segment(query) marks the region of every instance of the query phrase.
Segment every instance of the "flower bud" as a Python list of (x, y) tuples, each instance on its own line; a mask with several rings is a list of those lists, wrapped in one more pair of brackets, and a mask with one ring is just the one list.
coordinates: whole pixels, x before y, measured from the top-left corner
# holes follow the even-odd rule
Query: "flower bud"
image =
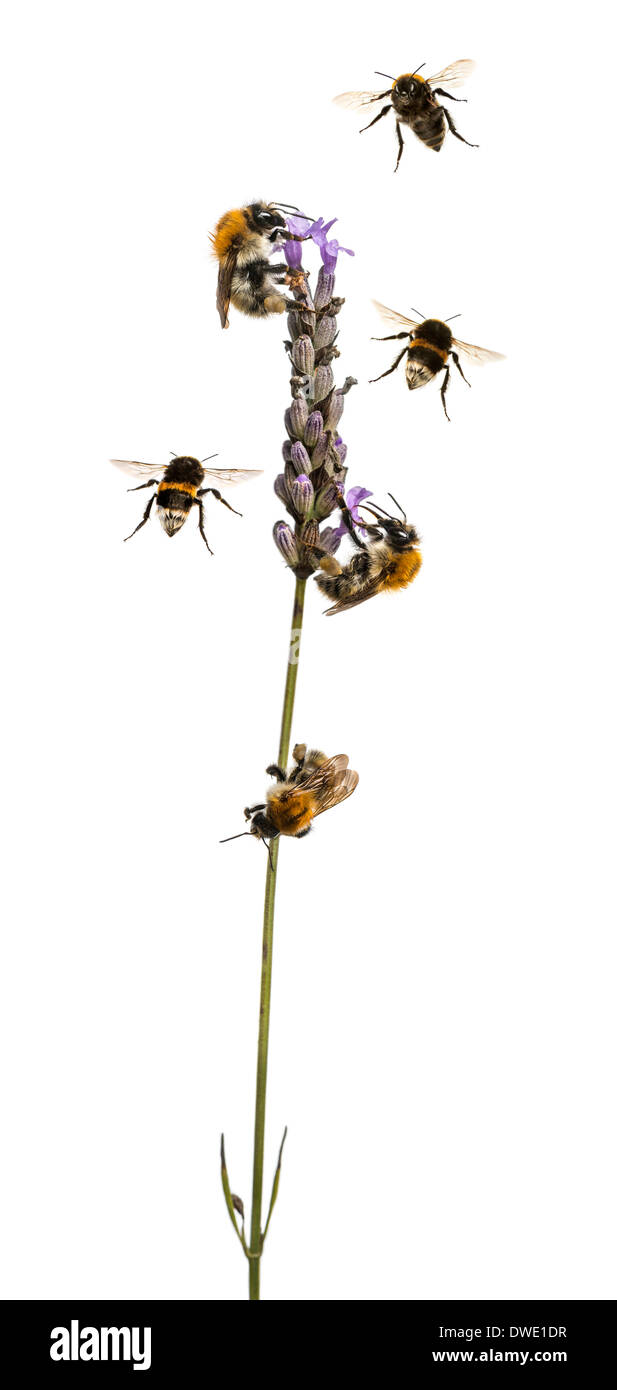
[(299, 564), (300, 559), (300, 555), (294, 534), (288, 525), (285, 521), (278, 521), (273, 528), (273, 537), (276, 544), (287, 565), (293, 568)]
[(318, 322), (316, 328), (314, 338), (314, 345), (316, 352), (329, 346), (333, 341), (337, 333), (337, 322), (335, 317), (324, 315)]
[(340, 465), (343, 467), (346, 460), (348, 449), (346, 444), (339, 438), (335, 443), (335, 447), (338, 455)]
[(322, 265), (317, 280), (316, 290), (313, 301), (317, 311), (326, 307), (332, 297), (335, 283), (335, 278), (334, 274), (326, 272)]
[(334, 510), (340, 506), (341, 498), (340, 488), (332, 481), (324, 486), (317, 494), (314, 502), (313, 513), (314, 517), (319, 521), (323, 520), (332, 514)]
[(294, 342), (292, 349), (292, 359), (295, 366), (300, 373), (309, 374), (313, 373), (315, 360), (313, 345), (309, 336), (303, 335)]
[(310, 550), (318, 546), (319, 540), (319, 527), (316, 521), (311, 519), (303, 523), (300, 532), (300, 540)]
[(309, 478), (304, 473), (295, 478), (290, 490), (290, 499), (294, 509), (298, 516), (302, 518), (308, 516), (312, 507), (314, 496), (314, 490)]
[(276, 495), (283, 503), (287, 507), (290, 501), (290, 495), (285, 476), (284, 474), (281, 474), (276, 477), (274, 484), (274, 490)]
[(294, 343), (305, 331), (305, 326), (303, 325), (297, 312), (291, 310), (288, 314), (288, 328), (290, 337)]
[(290, 462), (291, 458), (291, 454), (292, 444), (290, 440), (286, 440), (283, 444), (282, 449), (282, 454), (283, 458), (286, 463)]
[(326, 424), (326, 428), (334, 430), (338, 425), (344, 410), (344, 397), (340, 389), (333, 392), (328, 409)]
[(284, 479), (289, 500), (291, 496), (291, 489), (295, 480), (297, 475), (293, 465), (291, 461), (286, 464), (284, 474)]
[(303, 439), (305, 425), (308, 418), (308, 407), (303, 396), (297, 396), (294, 399), (290, 408), (285, 411), (285, 424), (289, 434), (292, 439)]
[(325, 461), (328, 451), (328, 433), (322, 432), (317, 440), (312, 453), (312, 469), (314, 470), (322, 466)]
[(332, 369), (329, 365), (321, 365), (315, 370), (314, 381), (314, 400), (319, 401), (325, 398), (333, 388), (334, 380)]
[(316, 443), (323, 428), (323, 419), (320, 411), (314, 411), (308, 417), (304, 431), (304, 442), (309, 449), (312, 449)]
[(297, 441), (291, 445), (291, 461), (297, 476), (304, 474), (308, 475), (311, 471), (311, 460), (305, 447), (301, 442)]
[(341, 543), (341, 537), (338, 532), (338, 528), (329, 527), (325, 527), (320, 530), (319, 541), (320, 547), (330, 555), (335, 554)]

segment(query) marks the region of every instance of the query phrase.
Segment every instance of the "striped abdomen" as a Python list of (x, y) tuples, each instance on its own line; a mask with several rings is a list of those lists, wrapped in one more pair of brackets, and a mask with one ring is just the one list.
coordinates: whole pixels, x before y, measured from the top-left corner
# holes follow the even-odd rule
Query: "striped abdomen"
[(175, 481), (171, 484), (163, 479), (159, 485), (157, 492), (157, 506), (162, 526), (168, 535), (174, 535), (184, 523), (192, 508), (196, 496), (197, 486), (192, 483)]
[(407, 384), (410, 390), (416, 389), (426, 384), (434, 378), (446, 365), (448, 354), (446, 349), (437, 347), (425, 340), (418, 338), (413, 338), (409, 346), (406, 364), (406, 376)]
[(430, 148), (436, 151), (440, 150), (444, 142), (446, 131), (446, 123), (442, 108), (437, 105), (433, 109), (410, 119), (409, 123), (416, 136)]

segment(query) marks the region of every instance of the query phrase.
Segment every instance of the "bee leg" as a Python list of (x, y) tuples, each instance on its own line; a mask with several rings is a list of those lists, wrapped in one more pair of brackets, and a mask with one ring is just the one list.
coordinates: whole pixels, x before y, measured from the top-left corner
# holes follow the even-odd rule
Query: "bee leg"
[(455, 351), (451, 350), (451, 355), (461, 376), (468, 386), (471, 387), (471, 383), (469, 383), (462, 370), (458, 356)]
[(359, 133), (362, 133), (370, 128), (380, 120), (383, 116), (387, 115), (389, 111), (393, 109), (389, 102), (368, 125), (362, 128)]
[(197, 497), (201, 498), (208, 493), (212, 493), (216, 499), (237, 515), (241, 516), (242, 514), (235, 509), (224, 499), (219, 491), (216, 488), (210, 487), (208, 488), (203, 488), (198, 491)]
[(396, 131), (398, 138), (398, 156), (394, 172), (397, 172), (402, 154), (404, 149), (404, 144), (400, 122), (397, 121), (396, 126)]
[(266, 803), (258, 804), (251, 807), (244, 808), (244, 814), (246, 820), (250, 819), (252, 815), (256, 812), (261, 811), (266, 809)]
[[(369, 385), (381, 379), (382, 379), (396, 370), (405, 355), (407, 351), (406, 346), (397, 357), (391, 367), (375, 379), (370, 379)], [(403, 335), (408, 338), (408, 334)]]
[(292, 755), (297, 765), (294, 774), (302, 770), (305, 762), (307, 749), (305, 744), (296, 744), (292, 752)]
[[(299, 299), (285, 299), (285, 305), (288, 311), (315, 315), (316, 309), (303, 300)], [(288, 275), (287, 282), (292, 288), (298, 287), (302, 293), (303, 287), (298, 278), (297, 270), (292, 277)]]
[(135, 487), (127, 489), (128, 492), (140, 490), (148, 488), (157, 485), (158, 481), (157, 479), (153, 479), (149, 481)]
[(308, 825), (308, 827), (298, 833), (295, 837), (297, 839), (301, 838), (305, 838), (311, 831), (312, 827)]
[(448, 99), (453, 100), (459, 102), (467, 102), (467, 98), (457, 98), (451, 95), (451, 94), (440, 88), (433, 88), (432, 90), (434, 95), (439, 95)]
[(448, 109), (441, 107), (450, 130), (453, 135), (464, 143), (473, 148), (478, 148), (478, 145), (467, 141), (456, 129), (454, 122)]
[(278, 781), (282, 783), (287, 780), (285, 771), (280, 766), (275, 764), (271, 764), (265, 769), (266, 775), (274, 777)]
[(194, 505), (197, 505), (199, 512), (199, 530), (210, 554), (212, 555), (213, 553), (210, 547), (205, 533), (204, 524), (204, 512), (203, 503), (199, 497), (195, 499)]
[(153, 495), (150, 499), (147, 505), (141, 521), (134, 530), (134, 531), (124, 538), (125, 541), (131, 538), (145, 525), (149, 518), (151, 510), (157, 495)]
[(363, 540), (361, 540), (357, 532), (352, 514), (348, 508), (343, 506), (339, 508), (342, 520), (354, 544), (359, 548), (363, 550), (368, 549)]
[(444, 379), (440, 391), (443, 408), (447, 419), (451, 421), (447, 411), (445, 400), (445, 396), (449, 381), (450, 373), (450, 368), (448, 364), (444, 369), (445, 373)]
[(382, 337), (372, 337), (371, 341), (390, 341), (395, 340), (408, 339), (410, 335), (409, 335), (408, 331), (403, 331), (399, 333)]

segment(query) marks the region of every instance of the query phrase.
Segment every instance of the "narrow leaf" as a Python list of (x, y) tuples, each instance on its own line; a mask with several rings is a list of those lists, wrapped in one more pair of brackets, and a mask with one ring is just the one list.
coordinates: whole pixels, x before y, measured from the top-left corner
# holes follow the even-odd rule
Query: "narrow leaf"
[(262, 1237), (262, 1248), (266, 1237), (272, 1214), (278, 1194), (282, 1158), (283, 1150), (287, 1134), (287, 1126), (285, 1128), (280, 1147), (277, 1164), (274, 1176), (271, 1199), (266, 1222)]

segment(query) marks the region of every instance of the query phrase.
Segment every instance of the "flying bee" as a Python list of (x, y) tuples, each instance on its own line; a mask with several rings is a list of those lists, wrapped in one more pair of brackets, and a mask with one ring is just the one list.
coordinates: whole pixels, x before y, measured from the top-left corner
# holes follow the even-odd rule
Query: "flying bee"
[(239, 310), (250, 316), (263, 317), (299, 307), (298, 301), (286, 298), (279, 286), (302, 287), (305, 272), (291, 269), (284, 260), (275, 265), (268, 259), (284, 240), (304, 240), (288, 230), (282, 211), (298, 211), (280, 204), (256, 202), (243, 208), (230, 210), (220, 218), (210, 238), (215, 256), (219, 263), (216, 303), (222, 328), (229, 327), (228, 313), (230, 302)]
[(407, 355), (405, 371), (408, 388), (412, 390), (422, 387), (443, 371), (444, 376), (440, 391), (443, 408), (448, 420), (445, 396), (450, 376), (449, 356), (453, 360), (463, 380), (470, 386), (460, 364), (458, 353), (467, 361), (477, 365), (492, 361), (504, 360), (502, 354), (475, 346), (453, 337), (447, 322), (436, 319), (412, 319), (386, 307), (377, 301), (373, 301), (383, 318), (389, 321), (403, 326), (403, 331), (372, 340), (385, 341), (408, 339), (408, 344), (397, 357), (391, 367), (372, 381), (378, 381), (396, 370), (403, 358)]
[(305, 744), (297, 744), (293, 750), (294, 766), (287, 772), (274, 763), (266, 768), (266, 774), (276, 779), (267, 792), (267, 802), (244, 808), (245, 819), (250, 821), (250, 830), (227, 839), (241, 838), (242, 834), (256, 836), (267, 844), (282, 835), (303, 838), (310, 832), (314, 818), (348, 798), (354, 792), (359, 780), (358, 772), (348, 769), (348, 756), (341, 754), (329, 758), (322, 751), (307, 748)]
[(148, 520), (155, 501), (162, 526), (167, 535), (174, 536), (183, 525), (194, 506), (198, 509), (200, 533), (208, 549), (212, 553), (204, 529), (204, 497), (209, 493), (236, 515), (241, 515), (225, 499), (216, 486), (201, 486), (207, 478), (232, 485), (260, 476), (263, 470), (223, 469), (206, 468), (202, 465), (217, 455), (212, 455), (201, 461), (189, 456), (173, 457), (171, 463), (163, 467), (141, 462), (115, 459), (109, 460), (125, 472), (135, 476), (144, 477), (148, 480), (128, 490), (133, 491), (156, 487), (157, 491), (149, 500), (141, 520), (132, 533), (123, 539), (128, 540), (142, 528)]
[(429, 148), (439, 152), (444, 142), (447, 127), (457, 139), (474, 148), (457, 130), (450, 112), (435, 99), (438, 95), (454, 101), (467, 100), (454, 97), (439, 84), (446, 83), (451, 87), (460, 87), (476, 65), (472, 60), (458, 60), (430, 78), (421, 77), (418, 70), (395, 78), (383, 73), (376, 73), (392, 82), (392, 88), (380, 92), (364, 91), (343, 93), (334, 99), (337, 104), (353, 109), (361, 109), (388, 98), (388, 102), (362, 131), (368, 129), (393, 109), (395, 113), (398, 142), (398, 155), (394, 173), (398, 169), (404, 146), (401, 126), (407, 126)]
[(392, 500), (401, 513), (401, 519), (392, 516), (381, 508), (360, 504), (362, 508), (376, 518), (376, 524), (365, 526), (369, 544), (361, 540), (356, 531), (349, 513), (342, 513), (352, 540), (359, 551), (345, 566), (341, 566), (334, 556), (323, 553), (320, 559), (321, 573), (315, 573), (315, 581), (320, 591), (336, 602), (324, 612), (328, 615), (333, 615), (350, 609), (382, 592), (393, 591), (407, 587), (415, 578), (422, 564), (422, 556), (417, 547), (420, 539), (414, 527), (408, 523), (400, 505), (392, 496)]

